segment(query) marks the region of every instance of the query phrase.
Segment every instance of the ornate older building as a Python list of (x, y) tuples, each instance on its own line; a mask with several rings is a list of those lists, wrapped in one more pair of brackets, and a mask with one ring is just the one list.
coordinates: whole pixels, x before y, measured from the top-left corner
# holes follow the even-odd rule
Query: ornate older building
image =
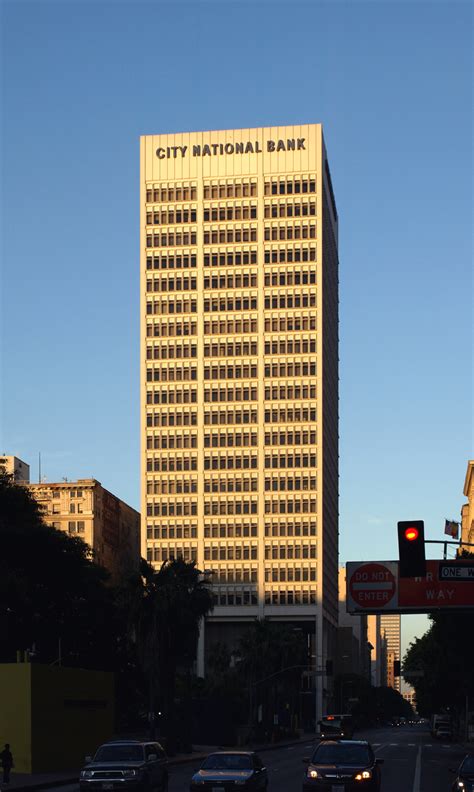
[[(200, 664), (213, 640), (235, 640), (242, 624), (260, 616), (289, 621), (307, 628), (313, 661), (320, 670), (334, 651), (338, 596), (338, 220), (321, 125), (296, 126), (145, 136), (141, 138), (141, 321), (142, 553), (155, 565), (175, 556), (196, 560), (200, 568), (212, 572), (215, 608), (205, 627)], [(326, 681), (319, 675), (319, 708), (324, 706)]]

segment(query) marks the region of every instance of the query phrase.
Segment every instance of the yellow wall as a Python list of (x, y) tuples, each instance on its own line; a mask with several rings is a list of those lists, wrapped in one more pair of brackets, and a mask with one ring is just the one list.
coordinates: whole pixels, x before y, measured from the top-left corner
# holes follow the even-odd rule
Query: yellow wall
[(0, 668), (0, 739), (2, 744), (10, 742), (17, 772), (35, 773), (56, 770), (77, 770), (83, 765), (85, 755), (94, 753), (100, 744), (114, 736), (114, 679), (111, 673), (78, 669), (25, 664), (2, 664)]
[(32, 749), (31, 732), (31, 666), (27, 664), (0, 664), (0, 745), (2, 750), (5, 743), (9, 743), (13, 754), (16, 772), (32, 773), (31, 758)]

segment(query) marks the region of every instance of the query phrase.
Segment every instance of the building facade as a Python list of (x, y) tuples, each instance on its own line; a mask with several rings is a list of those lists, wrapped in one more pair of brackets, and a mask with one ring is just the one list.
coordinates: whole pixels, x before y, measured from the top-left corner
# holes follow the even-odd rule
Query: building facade
[[(201, 636), (199, 666), (203, 673), (204, 652), (214, 640), (233, 640), (243, 623), (262, 617), (311, 624), (314, 662), (321, 667), (333, 650), (338, 608), (338, 220), (321, 125), (298, 126), (145, 136), (141, 138), (140, 207), (141, 288), (142, 554), (155, 566), (177, 555), (197, 562), (199, 568), (212, 573), (215, 608)], [(324, 693), (320, 676), (320, 704)]]
[(395, 660), (401, 661), (401, 618), (400, 614), (380, 614), (380, 626), (382, 633), (385, 637), (387, 649), (387, 686), (391, 687), (400, 692), (400, 677), (394, 677), (393, 672), (393, 664)]
[(15, 456), (3, 454), (0, 458), (0, 468), (4, 470), (8, 475), (13, 475), (16, 483), (28, 483), (30, 479), (30, 466)]
[(103, 487), (100, 482), (94, 479), (80, 479), (73, 482), (45, 483), (29, 484), (28, 488), (42, 508), (45, 521), (54, 527), (71, 535), (77, 535), (90, 546), (94, 554), (94, 560), (109, 571), (113, 582), (120, 580), (123, 576), (139, 567), (140, 555), (140, 514), (135, 510)]
[(463, 492), (468, 501), (462, 506), (461, 513), (461, 545), (466, 543), (466, 551), (474, 554), (474, 460), (469, 460), (468, 462)]

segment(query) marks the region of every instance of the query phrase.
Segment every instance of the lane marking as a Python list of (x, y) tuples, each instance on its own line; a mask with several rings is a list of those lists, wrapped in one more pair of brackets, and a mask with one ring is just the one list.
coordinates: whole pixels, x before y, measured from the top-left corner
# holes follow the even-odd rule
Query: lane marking
[(421, 759), (422, 747), (420, 743), (418, 751), (416, 762), (415, 773), (414, 777), (413, 792), (420, 792), (421, 772)]

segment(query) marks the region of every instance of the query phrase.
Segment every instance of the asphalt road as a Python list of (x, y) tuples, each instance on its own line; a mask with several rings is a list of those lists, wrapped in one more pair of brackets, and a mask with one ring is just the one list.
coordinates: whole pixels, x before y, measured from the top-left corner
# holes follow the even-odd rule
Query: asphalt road
[[(466, 752), (459, 744), (444, 744), (432, 739), (426, 727), (412, 726), (362, 731), (355, 733), (354, 738), (367, 739), (371, 742), (377, 757), (383, 759), (381, 792), (450, 792), (454, 775), (449, 772), (449, 767), (457, 767)], [(269, 792), (301, 792), (301, 783), (304, 770), (303, 758), (311, 753), (311, 743), (268, 751), (263, 751), (261, 755), (269, 773)], [(187, 792), (195, 764), (192, 763), (171, 767), (169, 792)], [(77, 785), (55, 787), (55, 792), (77, 792)]]

